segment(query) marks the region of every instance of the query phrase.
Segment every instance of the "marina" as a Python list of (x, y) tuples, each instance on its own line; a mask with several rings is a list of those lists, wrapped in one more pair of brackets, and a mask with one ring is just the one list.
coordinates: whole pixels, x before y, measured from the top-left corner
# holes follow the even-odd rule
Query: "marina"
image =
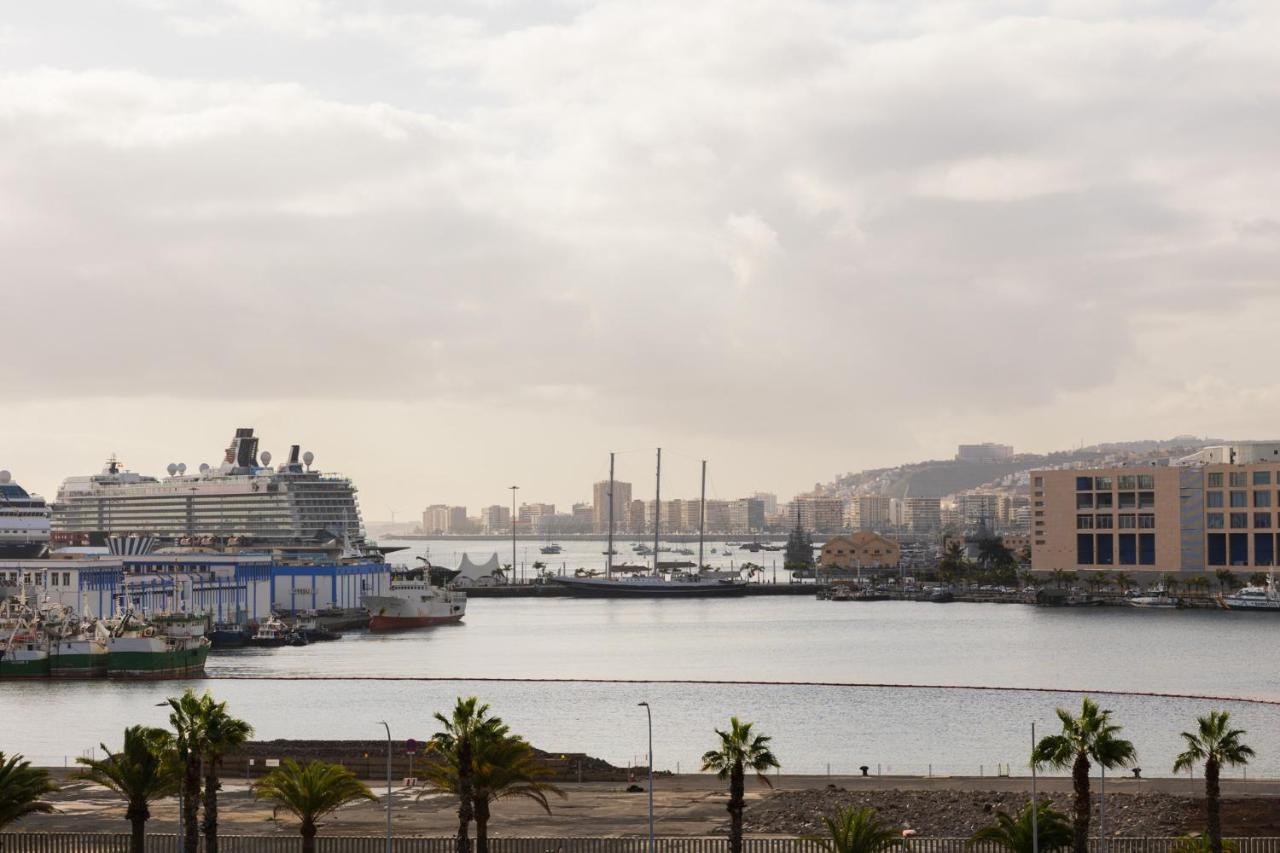
[[(463, 623), (407, 632), (346, 631), (340, 640), (299, 647), (229, 649), (209, 655), (205, 680), (158, 683), (119, 681), (10, 683), (0, 687), (0, 712), (11, 715), (39, 704), (44, 725), (17, 730), (12, 747), (60, 765), (65, 754), (117, 737), (123, 725), (163, 719), (153, 705), (187, 685), (210, 689), (255, 723), (261, 737), (367, 737), (378, 719), (387, 719), (397, 732), (429, 731), (431, 713), (461, 694), (478, 694), (545, 748), (590, 752), (622, 766), (644, 753), (634, 703), (645, 698), (653, 704), (662, 767), (690, 767), (705, 746), (705, 734), (729, 712), (747, 716), (775, 735), (788, 772), (821, 772), (829, 760), (849, 770), (862, 763), (883, 764), (885, 773), (978, 773), (978, 767), (1019, 761), (1028, 720), (1051, 721), (1055, 705), (1077, 703), (1082, 691), (1116, 691), (1097, 695), (1139, 744), (1142, 765), (1151, 776), (1168, 774), (1164, 753), (1193, 714), (1211, 707), (1229, 707), (1260, 753), (1249, 777), (1280, 776), (1280, 708), (1230, 700), (1234, 697), (1280, 702), (1280, 673), (1244, 650), (1269, 648), (1276, 626), (1273, 614), (1098, 608), (1084, 610), (888, 601), (842, 607), (810, 598), (743, 598), (727, 600), (485, 599), (473, 601)], [(1189, 694), (1223, 697), (1219, 702), (1181, 698)]]

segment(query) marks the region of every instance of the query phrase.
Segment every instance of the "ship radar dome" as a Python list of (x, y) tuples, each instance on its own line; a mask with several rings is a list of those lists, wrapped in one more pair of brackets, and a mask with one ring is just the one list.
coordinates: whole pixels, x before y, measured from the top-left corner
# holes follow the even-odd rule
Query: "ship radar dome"
[(314, 454), (310, 451), (308, 451), (303, 454), (303, 461), (306, 466), (310, 467), (314, 460)]
[(209, 463), (201, 463), (199, 466), (199, 470), (201, 474), (206, 474), (210, 469)]
[(0, 470), (0, 484), (8, 484), (11, 480), (11, 473), (7, 470)]
[(187, 469), (187, 465), (184, 463), (178, 463), (177, 468), (179, 475), (184, 475)]
[(179, 467), (174, 463), (169, 463), (166, 470), (171, 477), (175, 475)]
[(260, 454), (260, 458), (263, 466), (269, 466), (272, 458), (272, 454), (268, 451), (264, 451)]

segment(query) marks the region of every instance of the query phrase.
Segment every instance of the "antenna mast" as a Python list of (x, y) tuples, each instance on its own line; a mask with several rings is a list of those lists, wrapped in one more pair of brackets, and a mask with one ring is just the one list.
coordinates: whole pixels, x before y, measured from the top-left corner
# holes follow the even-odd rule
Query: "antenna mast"
[(606, 579), (611, 577), (615, 521), (614, 516), (614, 452), (610, 452), (609, 486), (608, 493), (609, 508), (608, 521), (608, 537), (606, 553)]
[(705, 495), (706, 485), (706, 470), (707, 464), (706, 460), (702, 460), (701, 467), (701, 491), (699, 507), (699, 534), (698, 563), (695, 574), (700, 574), (703, 567), (703, 555), (705, 531), (706, 509), (705, 503), (706, 499)]
[(656, 577), (659, 573), (658, 568), (659, 554), (659, 539), (661, 508), (660, 494), (661, 472), (661, 448), (657, 448), (657, 457), (655, 497), (654, 520), (654, 558), (653, 573)]

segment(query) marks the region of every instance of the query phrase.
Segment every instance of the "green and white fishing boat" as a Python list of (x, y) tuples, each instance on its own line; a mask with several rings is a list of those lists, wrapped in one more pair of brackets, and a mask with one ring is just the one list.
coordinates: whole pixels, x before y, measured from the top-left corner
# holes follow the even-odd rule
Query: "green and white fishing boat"
[(116, 620), (107, 643), (109, 677), (160, 679), (203, 676), (210, 643), (203, 633), (206, 617), (194, 617), (189, 614), (161, 615), (154, 621), (144, 621), (129, 610)]
[(47, 678), (50, 671), (48, 644), (47, 637), (39, 628), (35, 614), (25, 605), (25, 594), (18, 597), (7, 599), (0, 606), (0, 680), (24, 678)]

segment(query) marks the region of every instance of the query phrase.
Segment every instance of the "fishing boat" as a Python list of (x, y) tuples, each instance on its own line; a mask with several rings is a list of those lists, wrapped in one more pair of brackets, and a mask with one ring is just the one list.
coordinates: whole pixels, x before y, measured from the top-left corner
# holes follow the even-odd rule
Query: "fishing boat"
[(1250, 585), (1222, 598), (1223, 604), (1229, 609), (1264, 611), (1280, 611), (1280, 592), (1277, 588), (1273, 574), (1269, 572), (1267, 582), (1264, 586)]
[(456, 576), (456, 572), (446, 573), (431, 571), (437, 567), (426, 566), (393, 572), (388, 592), (383, 595), (365, 595), (361, 601), (370, 613), (369, 629), (374, 632), (393, 631), (460, 622), (465, 614), (467, 598), (465, 593), (453, 588), (450, 575)]
[(80, 617), (69, 608), (61, 604), (51, 603), (41, 609), (41, 627), (47, 638), (50, 664), (50, 676), (56, 678), (95, 678), (106, 677), (108, 673), (108, 644), (111, 634), (100, 620)]
[(293, 625), (293, 630), (303, 636), (308, 643), (341, 640), (342, 634), (321, 624), (318, 615), (313, 612), (301, 615)]
[(199, 623), (195, 620), (177, 617), (167, 620), (172, 626), (172, 633), (165, 629), (164, 622), (156, 624), (143, 619), (131, 610), (127, 610), (109, 625), (110, 635), (108, 642), (108, 676), (157, 679), (203, 676), (210, 645), (209, 639), (203, 635), (203, 627), (196, 632)]

